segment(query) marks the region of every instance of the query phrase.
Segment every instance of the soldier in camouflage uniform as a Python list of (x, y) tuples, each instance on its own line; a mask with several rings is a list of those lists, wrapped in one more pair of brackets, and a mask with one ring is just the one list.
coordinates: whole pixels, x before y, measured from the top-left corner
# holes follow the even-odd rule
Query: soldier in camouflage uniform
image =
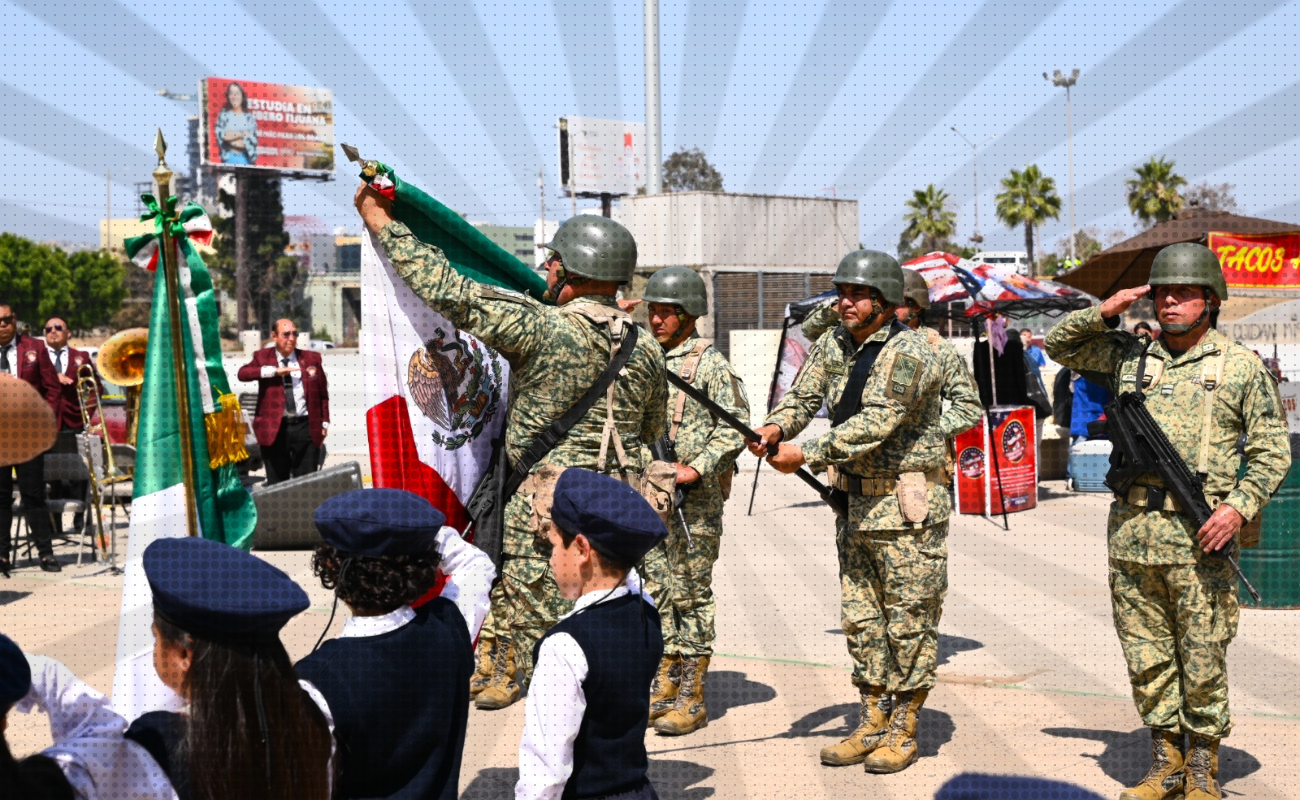
[[(669, 386), (667, 405), (670, 421), (668, 436), (676, 445), (678, 485), (686, 489), (682, 514), (690, 530), (689, 540), (676, 514), (669, 518), (670, 537), (646, 556), (646, 585), (660, 612), (665, 653), (652, 687), (650, 717), (656, 730), (667, 735), (685, 735), (705, 726), (708, 720), (704, 699), (704, 684), (715, 640), (715, 607), (711, 574), (719, 553), (724, 499), (728, 496), (736, 457), (744, 447), (744, 438), (674, 386)], [(665, 351), (667, 366), (741, 420), (748, 420), (749, 409), (741, 381), (721, 353), (696, 334), (696, 319), (708, 313), (705, 283), (695, 271), (678, 266), (657, 271), (648, 283), (642, 300), (648, 304), (650, 329)]]
[[(817, 340), (791, 389), (758, 432), (768, 444), (797, 436), (825, 403), (835, 411), (832, 430), (800, 446), (785, 443), (768, 462), (786, 474), (805, 464), (815, 470), (826, 469), (832, 486), (847, 494), (848, 517), (838, 519), (837, 534), (842, 600), (842, 625), (854, 664), (852, 679), (861, 695), (861, 722), (845, 741), (821, 750), (821, 762), (832, 765), (864, 763), (868, 772), (898, 772), (915, 761), (918, 714), (935, 682), (939, 619), (947, 585), (947, 534), (951, 505), (942, 474), (946, 446), (941, 426), (941, 366), (926, 336), (896, 322), (893, 310), (903, 303), (904, 276), (896, 261), (886, 254), (864, 250), (846, 255), (834, 275), (842, 324)], [(856, 366), (878, 353), (858, 397), (852, 395)], [(765, 446), (751, 443), (751, 451), (761, 455)]]
[[(563, 223), (551, 244), (547, 267), (548, 297), (558, 305), (548, 306), (522, 294), (469, 280), (455, 271), (439, 248), (418, 241), (404, 224), (392, 220), (389, 201), (365, 185), (357, 193), (356, 204), (369, 229), (376, 232), (396, 271), (421, 299), (456, 325), (480, 338), (510, 362), (512, 396), (505, 429), (506, 457), (514, 465), (533, 438), (568, 410), (595, 383), (617, 349), (613, 335), (634, 324), (615, 302), (618, 287), (632, 278), (637, 251), (630, 233), (614, 220), (586, 214)], [(666, 382), (662, 349), (647, 336), (641, 336), (629, 361), (612, 384), (612, 406), (603, 398), (538, 463), (505, 509), (502, 577), (492, 591), (490, 616), (481, 634), (479, 648), (490, 654), (491, 673), (476, 675), (478, 708), (503, 708), (517, 701), (531, 674), (533, 644), (573, 605), (561, 598), (548, 564), (550, 549), (544, 527), (537, 529), (531, 496), (538, 490), (537, 471), (544, 467), (581, 467), (634, 480), (650, 461), (649, 445), (664, 434), (666, 427)]]
[[(1288, 433), (1274, 379), (1259, 357), (1215, 331), (1213, 323), (1228, 292), (1217, 257), (1202, 245), (1187, 243), (1164, 248), (1153, 263), (1148, 286), (1118, 292), (1098, 307), (1072, 313), (1049, 333), (1045, 346), (1050, 357), (1119, 393), (1135, 390), (1141, 359), (1146, 406), (1191, 470), (1203, 476), (1206, 497), (1215, 513), (1198, 531), (1153, 473), (1141, 476), (1127, 495), (1112, 502), (1108, 526), (1109, 573), (1114, 621), (1127, 662), (1136, 707), (1153, 737), (1153, 766), (1140, 782), (1120, 795), (1123, 800), (1158, 800), (1181, 793), (1188, 800), (1221, 797), (1217, 776), (1219, 742), (1230, 730), (1225, 652), (1238, 627), (1237, 581), (1225, 559), (1210, 554), (1223, 548), (1235, 549), (1242, 523), (1257, 517), (1291, 466)], [(1120, 316), (1134, 301), (1151, 292), (1162, 331), (1160, 338), (1138, 337), (1119, 328)], [(1247, 472), (1239, 479), (1238, 440), (1244, 434)], [(1184, 752), (1183, 734), (1191, 737)]]
[[(912, 329), (924, 333), (939, 361), (943, 379), (941, 395), (945, 403), (940, 425), (946, 439), (950, 440), (979, 423), (983, 411), (977, 388), (965, 362), (955, 348), (933, 328), (922, 327), (924, 312), (930, 308), (928, 285), (922, 275), (914, 270), (903, 268), (905, 302), (895, 310), (898, 320)], [(832, 301), (812, 309), (801, 325), (801, 331), (810, 342), (816, 342), (827, 331), (840, 324), (837, 302)]]

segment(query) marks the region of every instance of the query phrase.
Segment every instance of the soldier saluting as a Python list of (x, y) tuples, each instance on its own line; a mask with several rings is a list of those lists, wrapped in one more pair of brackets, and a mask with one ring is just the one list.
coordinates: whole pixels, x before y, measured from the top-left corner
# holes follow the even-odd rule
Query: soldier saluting
[[(667, 404), (670, 420), (668, 435), (676, 460), (677, 484), (686, 490), (681, 517), (669, 516), (669, 537), (646, 556), (646, 587), (655, 599), (661, 618), (665, 652), (652, 687), (650, 719), (657, 731), (669, 735), (685, 735), (707, 725), (704, 684), (715, 641), (715, 602), (712, 590), (712, 572), (719, 553), (724, 501), (729, 494), (735, 459), (745, 445), (742, 436), (676, 387), (670, 387)], [(679, 266), (657, 271), (648, 282), (642, 300), (648, 305), (650, 329), (665, 352), (667, 367), (741, 420), (748, 420), (749, 409), (741, 381), (721, 353), (696, 334), (696, 320), (708, 312), (705, 282), (694, 270)]]
[(852, 679), (861, 697), (861, 723), (842, 743), (821, 750), (821, 762), (831, 765), (865, 764), (867, 772), (889, 773), (903, 770), (918, 758), (916, 736), (919, 712), (935, 682), (939, 618), (947, 584), (947, 534), (951, 503), (942, 475), (946, 445), (940, 425), (942, 373), (927, 337), (897, 322), (894, 310), (904, 302), (904, 276), (896, 260), (884, 253), (860, 249), (843, 257), (834, 276), (842, 325), (823, 335), (813, 348), (792, 388), (758, 431), (764, 442), (749, 445), (756, 455), (764, 454), (766, 445), (797, 436), (825, 402), (834, 411), (831, 431), (802, 445), (782, 444), (769, 463), (785, 474), (805, 464), (814, 469), (826, 468), (833, 488), (847, 495), (848, 515), (837, 520), (842, 598), (842, 625), (854, 664)]
[[(1217, 781), (1219, 741), (1230, 732), (1225, 649), (1236, 633), (1239, 612), (1237, 582), (1226, 559), (1211, 554), (1236, 547), (1241, 525), (1257, 516), (1282, 481), (1291, 463), (1288, 433), (1274, 379), (1256, 354), (1222, 336), (1214, 328), (1227, 288), (1217, 256), (1205, 246), (1185, 242), (1165, 248), (1155, 257), (1148, 285), (1119, 292), (1099, 306), (1070, 314), (1049, 333), (1044, 347), (1054, 360), (1108, 386), (1117, 394), (1142, 390), (1147, 408), (1183, 461), (1199, 475), (1212, 515), (1198, 530), (1156, 474), (1142, 474), (1125, 496), (1115, 496), (1108, 523), (1109, 578), (1114, 620), (1128, 667), (1135, 704), (1153, 739), (1153, 764), (1144, 779), (1121, 795), (1121, 800), (1155, 800), (1178, 795), (1190, 800), (1222, 797)], [(1119, 329), (1120, 314), (1149, 291), (1162, 329), (1160, 338), (1138, 337)], [(1239, 479), (1238, 440), (1245, 433), (1246, 473)]]
[(537, 472), (544, 466), (577, 467), (614, 474), (635, 485), (651, 459), (648, 444), (663, 436), (666, 426), (666, 380), (662, 349), (648, 337), (640, 337), (605, 393), (548, 449), (542, 436), (592, 388), (636, 330), (628, 314), (616, 306), (617, 289), (632, 278), (638, 253), (632, 235), (619, 223), (600, 216), (582, 215), (566, 221), (554, 236), (546, 263), (549, 307), (517, 292), (478, 283), (457, 273), (439, 248), (419, 241), (404, 224), (393, 220), (390, 201), (365, 184), (356, 193), (355, 204), (367, 227), (377, 235), (398, 274), (425, 303), (502, 354), (511, 366), (512, 402), (505, 425), (505, 452), (512, 467), (542, 454), (505, 507), (501, 579), (492, 590), (490, 614), (479, 637), (479, 669), (472, 686), (478, 708), (499, 709), (517, 702), (531, 675), (534, 644), (573, 605), (562, 598), (548, 564), (551, 547), (546, 537), (550, 522), (534, 513), (532, 499), (539, 490), (546, 496), (553, 486), (542, 486)]

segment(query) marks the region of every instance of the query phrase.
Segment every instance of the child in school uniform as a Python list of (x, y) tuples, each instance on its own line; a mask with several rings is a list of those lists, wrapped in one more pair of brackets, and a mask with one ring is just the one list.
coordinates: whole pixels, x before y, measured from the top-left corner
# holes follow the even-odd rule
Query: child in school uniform
[[(445, 516), (419, 495), (396, 489), (360, 489), (332, 497), (317, 509), (314, 521), (324, 540), (313, 557), (313, 571), (352, 611), (340, 634), (296, 664), (299, 676), (328, 717), (337, 745), (335, 800), (393, 798), (456, 800), (466, 730), (473, 655), (471, 642), (486, 615), (495, 568), (486, 553), (463, 541), (455, 529), (445, 526)], [(430, 589), (440, 568), (447, 578), (439, 596), (413, 610), (412, 604)]]
[(649, 715), (649, 689), (664, 650), (658, 615), (649, 596), (642, 593), (633, 568), (649, 550), (668, 536), (664, 522), (638, 492), (610, 477), (572, 467), (562, 472), (555, 486), (549, 537), (553, 550), (549, 561), (562, 595), (576, 601), (575, 607), (540, 640), (535, 651), (535, 669), (527, 701), (525, 727), (520, 746), (520, 779), (516, 787), (516, 800), (658, 800), (647, 774), (648, 761), (644, 741)]

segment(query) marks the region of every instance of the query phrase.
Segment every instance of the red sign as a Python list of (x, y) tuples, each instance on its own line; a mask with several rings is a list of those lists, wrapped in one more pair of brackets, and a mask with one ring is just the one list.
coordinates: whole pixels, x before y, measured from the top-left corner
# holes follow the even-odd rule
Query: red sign
[(1228, 287), (1300, 289), (1300, 233), (1264, 234), (1245, 234), (1208, 232), (1207, 245), (1219, 258)]
[(992, 420), (992, 439), (995, 446), (990, 449), (988, 422), (982, 418), (980, 424), (958, 436), (955, 441), (956, 457), (955, 476), (958, 513), (969, 514), (1001, 515), (1004, 508), (1008, 513), (1035, 508), (1037, 499), (1037, 473), (1034, 410), (1030, 407), (1013, 407), (995, 407), (988, 412)]
[(332, 172), (334, 168), (332, 91), (324, 88), (302, 87), (220, 78), (208, 78), (200, 81), (201, 123), (203, 134), (202, 163), (228, 167), (253, 167), (289, 172)]

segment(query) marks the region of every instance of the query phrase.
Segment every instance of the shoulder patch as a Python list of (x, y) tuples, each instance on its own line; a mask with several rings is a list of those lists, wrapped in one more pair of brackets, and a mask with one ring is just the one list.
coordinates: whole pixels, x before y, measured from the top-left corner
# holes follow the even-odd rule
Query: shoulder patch
[(918, 358), (896, 351), (888, 373), (886, 389), (888, 396), (906, 404), (911, 402), (915, 398), (919, 382), (919, 377), (922, 365)]
[(488, 284), (479, 284), (479, 296), (483, 298), (500, 300), (524, 304), (532, 304), (534, 301), (527, 295), (517, 291)]

